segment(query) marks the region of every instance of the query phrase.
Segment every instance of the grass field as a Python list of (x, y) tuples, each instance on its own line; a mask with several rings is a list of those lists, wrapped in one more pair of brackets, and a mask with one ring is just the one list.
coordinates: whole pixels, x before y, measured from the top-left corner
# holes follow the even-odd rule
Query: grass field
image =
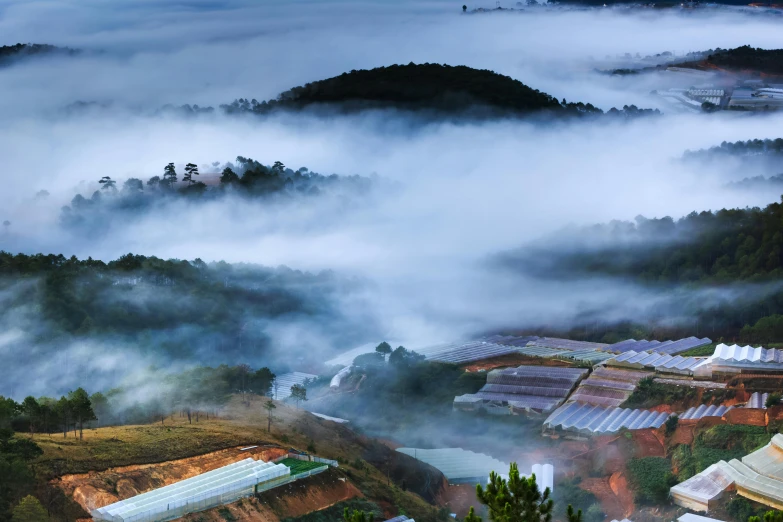
[(321, 463), (317, 462), (301, 461), (297, 459), (287, 458), (279, 462), (287, 466), (291, 469), (291, 475), (295, 475), (309, 471), (315, 469), (322, 467), (326, 467), (328, 465)]

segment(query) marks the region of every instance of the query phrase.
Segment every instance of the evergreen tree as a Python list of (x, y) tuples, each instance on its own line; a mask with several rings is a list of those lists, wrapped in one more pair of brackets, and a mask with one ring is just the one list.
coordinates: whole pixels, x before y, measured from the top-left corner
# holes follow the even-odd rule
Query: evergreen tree
[[(553, 502), (550, 498), (550, 491), (547, 487), (544, 492), (540, 492), (534, 475), (528, 478), (521, 476), (516, 463), (511, 463), (508, 481), (492, 471), (487, 487), (483, 488), (480, 484), (476, 486), (476, 493), (478, 501), (488, 507), (490, 520), (494, 522), (551, 522), (553, 507)], [(481, 522), (472, 507), (465, 522)]]
[(343, 514), (344, 522), (374, 522), (374, 514), (371, 512), (366, 514), (364, 511), (356, 510), (354, 509), (352, 512), (346, 507)]
[(174, 163), (169, 163), (164, 169), (164, 174), (160, 184), (164, 186), (169, 189), (173, 188), (173, 186), (177, 181), (177, 176), (175, 168)]
[(68, 394), (68, 401), (71, 407), (73, 416), (74, 419), (79, 428), (79, 436), (80, 440), (83, 440), (83, 429), (84, 423), (97, 419), (93, 410), (91, 401), (86, 391), (80, 387)]
[(291, 388), (291, 395), (295, 400), (298, 409), (300, 401), (307, 401), (307, 391), (304, 385), (295, 384)]
[(11, 522), (48, 522), (49, 518), (46, 511), (37, 498), (31, 495), (28, 495), (20, 501), (20, 502), (13, 510)]
[(197, 182), (193, 178), (194, 175), (198, 176), (199, 174), (197, 165), (192, 163), (188, 163), (185, 167), (185, 173), (182, 180), (186, 182), (191, 185)]

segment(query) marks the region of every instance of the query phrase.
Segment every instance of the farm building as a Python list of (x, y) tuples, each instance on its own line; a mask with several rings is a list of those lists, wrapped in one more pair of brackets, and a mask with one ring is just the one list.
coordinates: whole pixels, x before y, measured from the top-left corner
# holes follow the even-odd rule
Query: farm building
[(769, 393), (754, 392), (744, 407), (748, 408), (761, 409), (766, 409), (766, 403), (769, 397)]
[[(397, 448), (398, 451), (428, 464), (441, 471), (450, 484), (487, 484), (490, 473), (494, 471), (506, 479), (510, 465), (482, 453), (477, 453), (459, 448), (424, 449), (410, 448)], [(520, 468), (520, 474), (527, 476), (535, 473), (540, 491), (548, 487), (552, 492), (554, 488), (554, 467), (550, 464), (535, 464), (527, 475)]]
[(200, 511), (224, 504), (285, 483), (291, 479), (291, 470), (287, 466), (248, 458), (243, 460), (185, 480), (135, 496), (92, 511), (92, 518), (99, 521), (122, 522), (157, 522), (179, 518), (186, 514)]
[(732, 406), (713, 405), (709, 406), (703, 405), (696, 407), (692, 407), (677, 417), (682, 421), (688, 420), (695, 421), (707, 417), (723, 417), (727, 411), (731, 410)]
[(477, 393), (458, 396), (454, 398), (454, 409), (476, 411), (483, 409), (491, 413), (508, 414), (519, 412), (549, 412), (563, 403), (576, 384), (589, 373), (587, 369), (531, 366), (519, 366), (521, 367), (495, 370), (488, 373), (487, 382)]
[(727, 490), (736, 490), (739, 495), (777, 509), (783, 509), (783, 435), (777, 433), (767, 445), (739, 460), (721, 461), (711, 466), (702, 472), (671, 488), (671, 496), (676, 504), (698, 511), (710, 511)]
[(502, 475), (508, 474), (509, 464), (498, 460), (482, 453), (477, 453), (459, 448), (424, 449), (410, 448), (398, 448), (397, 451), (426, 463), (441, 471), (450, 484), (479, 483), (485, 484), (488, 480), (489, 474), (493, 471)]
[(724, 522), (720, 520), (702, 516), (689, 513), (686, 513), (677, 519), (678, 522)]
[(711, 339), (707, 338), (700, 339), (696, 337), (690, 337), (674, 341), (652, 341), (644, 340), (638, 341), (630, 339), (607, 346), (606, 350), (611, 352), (622, 353), (630, 351), (650, 351), (663, 354), (674, 355), (691, 349), (697, 347), (707, 345), (712, 343)]
[(282, 374), (276, 377), (272, 389), (273, 399), (278, 400), (282, 400), (291, 396), (291, 388), (295, 385), (304, 385), (306, 382), (317, 378), (317, 375), (300, 372), (292, 372), (290, 373)]
[(543, 427), (545, 432), (551, 432), (563, 431), (583, 434), (587, 435), (613, 433), (617, 432), (624, 428), (632, 430), (650, 428), (659, 428), (668, 418), (670, 414), (645, 410), (595, 406), (571, 402), (562, 406), (552, 413), (545, 421)]
[(569, 400), (587, 404), (612, 407), (620, 406), (634, 391), (642, 379), (649, 377), (649, 373), (636, 371), (613, 369), (599, 367), (593, 371), (591, 375), (580, 384)]
[(716, 348), (714, 354), (709, 358), (710, 374), (715, 375), (758, 374), (783, 373), (783, 351), (776, 349), (766, 349), (757, 347), (719, 344)]
[(637, 369), (652, 370), (661, 373), (667, 373), (692, 376), (696, 368), (708, 362), (709, 357), (685, 357), (646, 351), (638, 352), (631, 350), (618, 355), (606, 361), (604, 365), (613, 367)]

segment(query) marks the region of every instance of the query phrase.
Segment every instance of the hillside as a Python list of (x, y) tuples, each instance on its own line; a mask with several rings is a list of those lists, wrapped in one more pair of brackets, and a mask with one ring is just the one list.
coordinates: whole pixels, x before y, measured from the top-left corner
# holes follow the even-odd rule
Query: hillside
[(746, 45), (732, 49), (716, 49), (703, 60), (681, 63), (676, 66), (705, 70), (714, 70), (747, 74), (758, 76), (783, 76), (783, 49), (769, 49), (756, 48)]
[(253, 100), (240, 99), (221, 107), (226, 113), (249, 113), (264, 114), (277, 109), (298, 110), (306, 108), (327, 107), (345, 112), (377, 108), (476, 116), (519, 116), (533, 114), (601, 114), (601, 110), (589, 104), (560, 102), (553, 97), (530, 87), (515, 79), (487, 70), (479, 70), (464, 66), (410, 63), (406, 65), (394, 65), (367, 70), (353, 70), (338, 76), (296, 87), (279, 95), (275, 100), (260, 102)]
[(44, 44), (26, 44), (18, 43), (14, 45), (7, 45), (0, 47), (0, 66), (8, 65), (16, 61), (28, 58), (57, 55), (65, 55), (70, 56), (78, 54), (80, 51), (73, 49)]
[[(192, 424), (178, 415), (167, 417), (162, 423), (91, 429), (84, 432), (84, 442), (60, 435), (36, 435), (32, 438), (42, 447), (44, 453), (35, 463), (35, 469), (41, 478), (49, 479), (84, 509), (90, 509), (211, 470), (247, 456), (239, 447), (255, 445), (255, 458), (269, 459), (284, 453), (290, 447), (304, 449), (323, 457), (338, 460), (341, 466), (322, 475), (272, 491), (274, 495), (240, 501), (226, 509), (256, 513), (250, 519), (272, 520), (298, 516), (355, 497), (362, 497), (379, 506), (387, 517), (396, 516), (398, 507), (418, 520), (435, 521), (442, 517), (427, 501), (433, 502), (444, 486), (443, 477), (437, 470), (394, 451), (377, 441), (357, 434), (344, 426), (317, 418), (306, 412), (278, 402), (271, 433), (266, 432), (266, 419), (260, 414), (262, 399), (258, 398), (245, 405), (236, 397), (217, 418), (211, 417)], [(397, 486), (404, 481), (406, 491)]]

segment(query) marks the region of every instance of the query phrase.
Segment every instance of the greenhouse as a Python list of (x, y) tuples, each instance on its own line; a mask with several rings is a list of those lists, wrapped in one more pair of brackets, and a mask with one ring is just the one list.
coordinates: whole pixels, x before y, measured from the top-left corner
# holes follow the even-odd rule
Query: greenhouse
[(632, 351), (652, 351), (663, 354), (668, 354), (672, 355), (686, 351), (696, 347), (707, 345), (712, 343), (711, 339), (707, 338), (700, 339), (696, 337), (690, 337), (674, 341), (653, 341), (643, 340), (639, 341), (630, 339), (610, 345), (606, 348), (609, 351), (621, 353)]
[(708, 362), (710, 358), (704, 357), (688, 357), (676, 356), (646, 351), (638, 352), (631, 350), (614, 357), (606, 361), (607, 366), (626, 368), (644, 369), (653, 370), (663, 373), (671, 373), (685, 375), (693, 375), (695, 368)]
[(445, 344), (416, 351), (425, 356), (427, 360), (440, 362), (444, 362), (457, 364), (476, 361), (505, 355), (518, 353), (518, 347), (514, 346), (499, 344), (483, 341), (473, 341), (465, 343)]
[(769, 393), (754, 392), (751, 396), (747, 403), (745, 407), (748, 408), (762, 409), (766, 409), (766, 403), (769, 397)]
[(703, 405), (696, 407), (692, 407), (682, 414), (678, 416), (679, 420), (697, 420), (706, 417), (721, 417), (733, 407), (731, 406), (713, 405), (709, 406)]
[(477, 453), (459, 448), (424, 449), (410, 448), (398, 448), (397, 451), (426, 463), (441, 471), (450, 484), (473, 483), (486, 483), (491, 471), (505, 476), (509, 469), (509, 464), (498, 460), (482, 453)]
[(769, 443), (760, 449), (742, 458), (742, 460), (720, 461), (693, 477), (671, 488), (671, 495), (676, 504), (698, 511), (710, 511), (726, 490), (735, 489), (739, 495), (777, 509), (783, 509), (783, 435), (777, 433)]
[(291, 388), (295, 385), (303, 385), (308, 381), (316, 379), (317, 375), (300, 372), (293, 372), (276, 376), (273, 386), (273, 398), (276, 400), (283, 400), (291, 396)]
[(525, 411), (548, 412), (561, 405), (578, 381), (588, 373), (588, 369), (530, 366), (518, 367), (492, 371), (488, 373), (487, 384), (474, 394), (467, 394), (455, 397), (454, 408), (464, 410), (474, 410), (483, 409), (491, 413), (510, 414), (516, 411)]
[(557, 349), (578, 350), (599, 350), (606, 349), (609, 345), (602, 343), (597, 343), (558, 338), (544, 337), (530, 342), (528, 346), (532, 344), (538, 346)]
[(552, 431), (560, 430), (588, 434), (594, 434), (615, 433), (625, 428), (629, 430), (651, 428), (659, 428), (670, 415), (667, 413), (636, 409), (608, 408), (571, 402), (560, 407), (548, 417), (544, 423), (544, 429)]
[(181, 517), (188, 513), (197, 512), (234, 501), (240, 498), (250, 496), (260, 490), (265, 490), (290, 480), (290, 469), (284, 465), (265, 462), (248, 458), (243, 460), (185, 480), (135, 496), (95, 510), (91, 513), (95, 520), (117, 522), (158, 522)]
[(599, 367), (588, 378), (581, 382), (579, 386), (569, 400), (592, 405), (612, 407), (619, 406), (628, 399), (643, 378), (649, 377), (650, 374), (642, 372), (611, 369)]

